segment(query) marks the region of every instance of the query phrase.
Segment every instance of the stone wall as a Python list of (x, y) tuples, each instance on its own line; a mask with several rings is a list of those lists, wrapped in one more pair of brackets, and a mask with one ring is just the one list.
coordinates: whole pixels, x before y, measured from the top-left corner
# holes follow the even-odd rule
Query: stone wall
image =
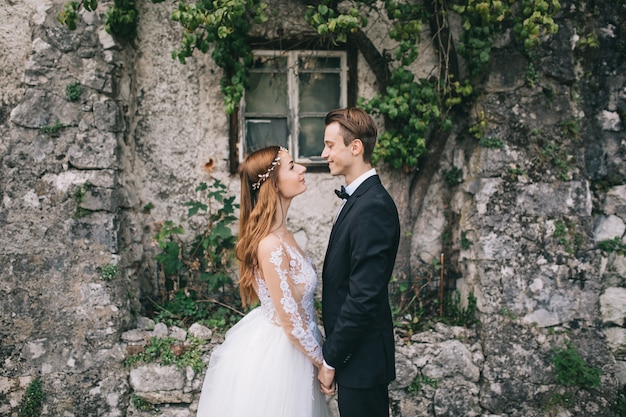
[[(0, 415), (17, 415), (27, 384), (40, 377), (47, 397), (42, 415), (87, 416), (154, 415), (137, 407), (137, 396), (157, 405), (161, 416), (194, 416), (203, 372), (155, 364), (137, 364), (126, 370), (123, 360), (142, 349), (151, 337), (173, 337), (185, 342), (190, 334), (205, 340), (204, 362), (221, 337), (196, 324), (189, 329), (167, 328), (142, 317), (142, 302), (158, 289), (152, 240), (156, 225), (168, 219), (179, 220), (198, 183), (217, 177), (237, 196), (239, 181), (228, 174), (227, 122), (219, 89), (219, 71), (208, 56), (199, 55), (183, 66), (169, 57), (179, 40), (179, 28), (169, 20), (169, 3), (140, 2), (138, 37), (131, 45), (114, 40), (103, 28), (104, 1), (96, 13), (84, 13), (77, 31), (67, 32), (54, 18), (63, 2), (32, 0), (0, 4), (1, 93), (0, 140), (0, 277)], [(623, 118), (626, 108), (621, 11), (615, 1), (601, 2), (607, 13), (589, 14), (568, 3), (559, 17), (560, 30), (537, 54), (541, 65), (534, 83), (527, 83), (528, 60), (510, 47), (510, 37), (499, 38), (476, 105), (456, 125), (469, 127), (485, 116), (483, 139), (499, 140), (502, 146), (486, 146), (460, 128), (452, 133), (414, 224), (405, 224), (414, 265), (427, 265), (445, 249), (463, 299), (475, 294), (481, 323), (470, 330), (437, 324), (429, 331), (397, 338), (397, 380), (390, 386), (394, 416), (617, 416), (614, 405), (626, 382), (626, 260), (622, 254), (602, 252), (597, 243), (615, 237), (626, 243), (626, 149)], [(332, 219), (339, 202), (331, 192), (341, 181), (325, 173), (307, 173), (308, 192), (292, 204), (289, 221), (300, 243), (320, 269)], [(602, 374), (600, 389), (574, 390), (557, 383), (551, 360), (553, 349), (569, 343)], [(581, 50), (577, 43), (582, 15), (598, 35), (602, 48)], [(402, 177), (381, 167), (381, 174), (397, 201), (403, 201), (407, 186)], [(373, 95), (372, 75), (359, 59), (360, 96)], [(445, 172), (454, 167), (462, 170), (462, 181), (454, 187), (445, 183)], [(65, 89), (75, 81), (83, 88), (79, 98), (72, 102)], [(426, 51), (417, 72), (427, 74), (433, 60)], [(441, 237), (450, 231), (452, 246), (448, 248)], [(190, 231), (204, 227), (192, 222)]]

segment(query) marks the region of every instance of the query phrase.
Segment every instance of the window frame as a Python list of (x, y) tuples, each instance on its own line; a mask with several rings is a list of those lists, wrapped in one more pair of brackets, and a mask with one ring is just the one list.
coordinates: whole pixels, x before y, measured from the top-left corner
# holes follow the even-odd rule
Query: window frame
[[(327, 163), (319, 156), (299, 157), (299, 123), (300, 117), (311, 116), (324, 117), (329, 109), (324, 112), (316, 112), (300, 114), (299, 109), (299, 86), (298, 77), (300, 73), (338, 73), (340, 78), (339, 108), (348, 107), (350, 100), (350, 79), (356, 78), (351, 76), (350, 53), (345, 50), (325, 50), (303, 49), (282, 50), (276, 49), (253, 49), (254, 56), (263, 56), (267, 57), (278, 56), (287, 56), (287, 79), (288, 101), (287, 121), (288, 135), (287, 139), (288, 147), (294, 157), (295, 161), (308, 167), (327, 167)], [(312, 57), (326, 56), (340, 58), (340, 64), (338, 69), (300, 70), (298, 59), (303, 56)], [(245, 142), (245, 126), (246, 120), (245, 93), (240, 104), (238, 113), (237, 146), (239, 150), (238, 163), (242, 162), (247, 154)]]

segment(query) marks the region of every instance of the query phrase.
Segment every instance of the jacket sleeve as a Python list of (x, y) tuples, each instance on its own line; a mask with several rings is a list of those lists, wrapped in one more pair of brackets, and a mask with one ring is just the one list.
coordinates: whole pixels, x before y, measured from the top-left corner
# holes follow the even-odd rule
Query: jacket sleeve
[(309, 317), (303, 305), (302, 295), (304, 291), (305, 283), (294, 283), (294, 276), (299, 272), (299, 267), (296, 262), (291, 260), (284, 246), (280, 243), (262, 242), (259, 248), (259, 255), (261, 270), (269, 291), (270, 297), (274, 306), (279, 323), (292, 343), (311, 360), (314, 365), (321, 366), (323, 358), (321, 346), (316, 337), (315, 317)]

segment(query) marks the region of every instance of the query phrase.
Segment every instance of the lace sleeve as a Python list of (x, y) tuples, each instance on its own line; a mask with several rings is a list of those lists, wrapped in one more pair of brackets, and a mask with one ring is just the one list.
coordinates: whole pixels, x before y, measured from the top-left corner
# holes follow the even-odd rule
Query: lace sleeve
[(323, 357), (320, 343), (316, 337), (317, 328), (315, 318), (310, 316), (303, 304), (303, 298), (306, 288), (306, 282), (302, 282), (298, 279), (302, 265), (291, 258), (282, 243), (272, 244), (265, 242), (259, 246), (259, 256), (261, 268), (278, 321), (292, 343), (312, 361), (318, 368), (322, 363)]

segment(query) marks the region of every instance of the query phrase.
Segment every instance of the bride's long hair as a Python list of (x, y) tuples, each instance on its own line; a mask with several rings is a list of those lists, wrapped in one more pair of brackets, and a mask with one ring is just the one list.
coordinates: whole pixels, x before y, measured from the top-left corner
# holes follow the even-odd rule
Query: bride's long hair
[[(240, 216), (239, 237), (236, 247), (236, 255), (239, 262), (239, 270), (240, 274), (239, 283), (241, 298), (243, 306), (258, 302), (257, 288), (254, 274), (258, 264), (257, 254), (259, 242), (269, 234), (274, 221), (278, 205), (278, 193), (277, 188), (278, 176), (277, 169), (270, 169), (278, 164), (279, 153), (282, 148), (278, 146), (271, 146), (257, 150), (249, 155), (239, 168), (241, 183)], [(268, 174), (265, 179), (259, 177)]]

